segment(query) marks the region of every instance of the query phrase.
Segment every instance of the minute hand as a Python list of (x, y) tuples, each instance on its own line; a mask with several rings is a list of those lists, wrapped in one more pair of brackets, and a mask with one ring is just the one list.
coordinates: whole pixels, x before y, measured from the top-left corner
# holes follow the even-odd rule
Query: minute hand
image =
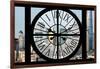
[(70, 30), (71, 29), (72, 29), (75, 23), (75, 22), (71, 25), (69, 26), (72, 26), (60, 33), (60, 34)]
[(75, 21), (71, 26), (70, 24), (71, 27), (66, 30), (68, 30), (72, 29), (75, 23)]

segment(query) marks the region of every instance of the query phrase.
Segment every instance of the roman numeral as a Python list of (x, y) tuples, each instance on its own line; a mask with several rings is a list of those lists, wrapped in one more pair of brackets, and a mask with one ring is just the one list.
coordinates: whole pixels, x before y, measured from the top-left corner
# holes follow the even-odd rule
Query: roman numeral
[(66, 13), (63, 19), (64, 20), (68, 22), (68, 21), (71, 16), (67, 13)]
[(62, 55), (62, 48), (63, 47), (59, 46), (59, 51), (58, 52), (60, 58)]
[(35, 32), (35, 34), (44, 34), (41, 32)]
[[(52, 12), (53, 18), (57, 18), (57, 10), (54, 10), (53, 14)], [(61, 12), (62, 11), (58, 12), (58, 17), (62, 18), (61, 14), (60, 16)], [(59, 11), (59, 10), (58, 9), (58, 11)]]
[[(63, 11), (60, 17), (61, 18), (60, 23), (61, 24), (63, 19), (64, 11)], [(59, 15), (60, 15), (60, 14), (59, 13)]]
[(68, 14), (66, 13), (63, 19), (64, 21), (65, 19)]
[(64, 16), (59, 15), (61, 14), (61, 10), (59, 13), (58, 11), (58, 17), (62, 18)]
[(40, 18), (49, 26), (47, 27), (51, 27), (49, 25), (45, 20), (45, 18), (44, 20), (41, 16)]
[(71, 45), (75, 46), (77, 43), (75, 40), (72, 40), (71, 43)]
[(43, 52), (49, 47), (50, 43), (41, 51)]
[(38, 24), (36, 24), (42, 28), (45, 28), (45, 26), (42, 22), (38, 22)]
[[(71, 31), (74, 36), (72, 37), (79, 37), (80, 33), (79, 30), (75, 30), (77, 31), (72, 32), (74, 31)], [(70, 32), (70, 31), (69, 30), (69, 32)]]
[(44, 47), (45, 47), (45, 45), (41, 45), (45, 42), (43, 41), (37, 45), (41, 51)]
[(73, 32), (79, 30), (79, 28), (74, 29), (67, 32)]
[(70, 24), (70, 23), (73, 19), (72, 17), (70, 21), (66, 21), (68, 22), (65, 26), (65, 27)]
[(75, 21), (74, 22), (72, 25), (68, 25), (71, 26), (67, 29), (70, 30), (74, 27)]
[(65, 47), (67, 53), (70, 53), (71, 52), (69, 46)]
[[(35, 32), (36, 35), (44, 34), (42, 32)], [(35, 36), (35, 38), (43, 38), (43, 36)]]
[(43, 41), (36, 46), (41, 46), (39, 45), (43, 44), (44, 41)]
[(35, 36), (35, 38), (44, 38), (41, 36)]
[(77, 22), (73, 21), (75, 22), (71, 25), (69, 25), (73, 27), (77, 25), (74, 24)]
[(48, 37), (38, 40), (34, 41), (37, 42), (48, 39)]
[(63, 57), (67, 55), (69, 55), (67, 54), (71, 52), (68, 46), (64, 48), (66, 49), (64, 50), (62, 50), (62, 55)]
[(55, 48), (54, 46), (52, 57), (55, 55)]
[(55, 10), (53, 16), (55, 18), (57, 18), (56, 14), (57, 14)]
[(72, 52), (73, 51), (75, 46), (70, 45), (69, 48)]
[(45, 54), (45, 55), (50, 56), (50, 49), (48, 49), (48, 50)]
[(66, 49), (64, 50), (62, 50), (62, 55), (63, 57), (67, 55), (69, 54), (67, 53), (70, 53), (74, 50), (75, 46), (65, 44), (68, 46), (64, 48)]
[(43, 49), (45, 46), (46, 45), (41, 45), (40, 48), (40, 50), (44, 50)]
[(46, 13), (47, 20), (48, 19), (50, 22), (50, 19)]
[(64, 50), (62, 50), (62, 55), (63, 57), (67, 55), (67, 52)]

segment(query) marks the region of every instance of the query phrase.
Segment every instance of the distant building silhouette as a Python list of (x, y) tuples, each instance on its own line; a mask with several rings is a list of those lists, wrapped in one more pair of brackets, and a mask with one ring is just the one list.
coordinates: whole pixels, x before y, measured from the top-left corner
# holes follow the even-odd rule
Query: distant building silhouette
[(94, 48), (94, 40), (93, 42), (94, 38), (93, 25), (94, 21), (93, 23), (93, 11), (89, 11), (88, 13), (87, 26), (88, 26), (87, 39), (88, 44), (87, 51), (93, 50)]
[(90, 49), (89, 47), (90, 50), (93, 49), (93, 43), (94, 45), (93, 41), (93, 37), (94, 39), (93, 34), (93, 14), (91, 10), (90, 12), (90, 16), (89, 14), (90, 18), (89, 29), (89, 45)]
[(94, 31), (93, 25), (94, 21), (93, 23), (94, 20), (93, 15), (93, 11), (88, 11), (87, 15), (88, 13), (87, 18), (87, 29), (88, 27), (87, 31), (88, 29), (87, 34), (87, 57), (88, 59), (93, 58), (94, 58), (94, 33), (93, 29)]
[(19, 31), (19, 38), (16, 38), (15, 40), (16, 52), (15, 50), (16, 56), (16, 62), (24, 62), (25, 60), (25, 48), (24, 50), (25, 46), (25, 41), (24, 36), (22, 31)]
[(19, 50), (24, 50), (25, 46), (25, 42), (23, 32), (21, 30), (19, 33), (19, 39), (18, 37), (19, 45)]

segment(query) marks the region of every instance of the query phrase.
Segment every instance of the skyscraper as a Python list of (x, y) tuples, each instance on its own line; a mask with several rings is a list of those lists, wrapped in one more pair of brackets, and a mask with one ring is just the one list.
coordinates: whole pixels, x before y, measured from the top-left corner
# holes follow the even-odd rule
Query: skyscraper
[(24, 49), (25, 45), (24, 44), (25, 40), (24, 42), (24, 36), (22, 31), (20, 31), (19, 34), (19, 39), (18, 37), (19, 43), (19, 50), (20, 50)]
[(94, 38), (93, 33), (94, 35), (93, 30), (93, 11), (89, 11), (89, 15), (90, 19), (89, 24), (89, 50), (92, 50), (94, 45), (93, 40)]

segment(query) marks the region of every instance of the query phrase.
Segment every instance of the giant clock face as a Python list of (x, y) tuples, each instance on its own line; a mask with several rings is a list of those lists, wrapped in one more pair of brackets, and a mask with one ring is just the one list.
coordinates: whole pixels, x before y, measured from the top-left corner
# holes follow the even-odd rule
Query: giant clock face
[(55, 61), (62, 61), (67, 59), (67, 60), (73, 56), (75, 55), (75, 54), (78, 50), (80, 46), (81, 42), (80, 41), (81, 37), (80, 33), (81, 35), (81, 24), (79, 20), (75, 14), (71, 11), (70, 10), (58, 9), (45, 9), (43, 10), (39, 13), (38, 14), (34, 19), (32, 23), (33, 33), (33, 47), (36, 52), (38, 55), (46, 60)]

